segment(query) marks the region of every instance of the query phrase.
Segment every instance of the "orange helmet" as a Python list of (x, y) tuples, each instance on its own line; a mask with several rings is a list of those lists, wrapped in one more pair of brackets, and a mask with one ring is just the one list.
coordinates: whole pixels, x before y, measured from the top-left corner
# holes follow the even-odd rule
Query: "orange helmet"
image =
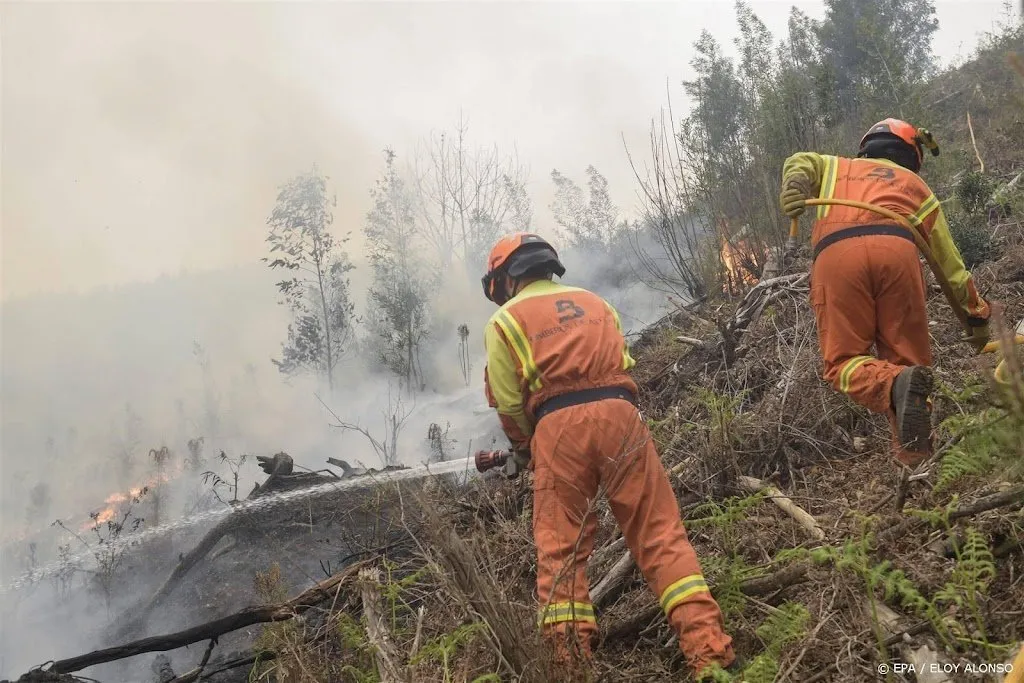
[[(939, 148), (930, 132), (925, 129), (919, 129), (905, 121), (893, 118), (888, 118), (873, 125), (862, 138), (859, 146), (858, 157), (881, 157), (888, 158), (915, 171), (919, 170), (923, 160), (923, 146), (927, 146), (933, 156), (938, 156)], [(900, 147), (913, 149), (913, 159), (901, 159), (899, 151), (892, 149), (894, 144)]]
[(481, 280), (485, 296), (490, 300), (502, 306), (509, 298), (508, 293), (505, 289), (502, 276), (507, 275), (514, 279), (521, 277), (528, 272), (543, 266), (547, 271), (560, 277), (565, 273), (565, 269), (559, 259), (556, 250), (545, 240), (536, 234), (522, 232), (504, 236), (499, 239), (490, 252), (487, 263), (487, 272)]

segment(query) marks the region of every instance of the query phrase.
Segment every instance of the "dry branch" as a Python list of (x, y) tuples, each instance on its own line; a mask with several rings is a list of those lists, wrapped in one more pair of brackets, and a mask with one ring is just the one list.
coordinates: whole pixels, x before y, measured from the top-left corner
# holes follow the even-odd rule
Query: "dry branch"
[(260, 662), (266, 662), (271, 661), (277, 658), (277, 653), (266, 649), (244, 657), (240, 657), (222, 662), (215, 667), (200, 676), (199, 681), (207, 680), (221, 673), (234, 669), (253, 665)]
[[(1010, 490), (984, 497), (971, 504), (959, 508), (949, 513), (948, 518), (950, 522), (995, 509), (1024, 503), (1024, 485)], [(908, 518), (884, 530), (878, 534), (878, 541), (883, 542), (888, 542), (901, 537), (913, 530), (924, 526), (926, 522), (918, 518)]]
[(979, 173), (984, 173), (985, 169), (985, 165), (982, 159), (976, 143), (975, 135), (969, 110), (967, 113), (967, 122), (969, 130), (971, 142), (978, 162), (980, 166)]
[[(598, 607), (603, 607), (616, 596), (620, 587), (631, 577), (635, 563), (628, 549), (609, 570), (597, 585), (590, 591), (592, 603)], [(764, 595), (776, 591), (800, 581), (807, 573), (809, 566), (802, 562), (769, 575), (748, 580), (742, 583), (740, 589), (745, 595)]]
[(704, 348), (705, 344), (702, 340), (682, 335), (678, 335), (675, 337), (675, 341), (689, 344), (699, 348)]
[[(902, 661), (913, 664), (918, 683), (954, 683), (942, 671), (942, 665), (949, 665), (949, 660), (940, 653), (932, 649), (927, 645), (923, 645), (915, 649), (909, 644), (905, 642), (900, 642), (900, 650)], [(874, 608), (879, 617), (880, 624), (890, 636), (902, 631), (898, 627), (900, 619), (899, 615), (885, 605), (875, 601)]]
[(617, 593), (617, 588), (631, 576), (635, 564), (629, 550), (626, 550), (595, 587), (590, 591), (592, 604), (598, 607), (602, 606), (613, 596)]
[(255, 624), (289, 620), (333, 596), (332, 592), (356, 573), (366, 563), (355, 563), (303, 592), (294, 598), (283, 603), (249, 607), (231, 615), (174, 633), (151, 637), (55, 662), (49, 670), (58, 673), (70, 673), (95, 665), (119, 660), (148, 652), (173, 650), (193, 643), (217, 638), (222, 635)]
[[(930, 622), (924, 621), (916, 624), (900, 632), (894, 634), (882, 641), (881, 645), (887, 648), (902, 642), (907, 638), (923, 633), (931, 629)], [(828, 666), (804, 681), (804, 683), (816, 683), (823, 680), (829, 679), (838, 668), (838, 664), (834, 662)], [(860, 652), (866, 652), (874, 649), (877, 645), (873, 640), (869, 645), (861, 644), (859, 648)]]
[(815, 518), (774, 487), (756, 478), (747, 476), (740, 476), (736, 479), (742, 488), (752, 493), (763, 490), (770, 498), (774, 504), (789, 515), (815, 539), (820, 541), (825, 539), (826, 535), (819, 525)]
[(374, 649), (374, 655), (381, 683), (402, 683), (406, 679), (399, 664), (401, 657), (397, 650), (392, 635), (385, 624), (379, 591), (380, 581), (380, 571), (374, 567), (366, 567), (359, 571), (359, 582), (368, 641)]
[(217, 638), (211, 639), (199, 665), (190, 671), (181, 676), (177, 676), (166, 683), (193, 683), (199, 679), (208, 663), (213, 650), (217, 643)]
[(488, 572), (484, 563), (479, 560), (471, 547), (448, 525), (444, 525), (428, 505), (421, 505), (428, 521), (424, 528), (433, 536), (431, 545), (429, 549), (421, 544), (421, 550), (440, 567), (453, 595), (469, 613), (477, 616), (488, 628), (485, 633), (490, 646), (503, 665), (517, 679), (526, 681), (527, 665), (532, 659), (522, 636), (523, 630), (516, 612), (504, 597), (504, 592), (495, 577)]

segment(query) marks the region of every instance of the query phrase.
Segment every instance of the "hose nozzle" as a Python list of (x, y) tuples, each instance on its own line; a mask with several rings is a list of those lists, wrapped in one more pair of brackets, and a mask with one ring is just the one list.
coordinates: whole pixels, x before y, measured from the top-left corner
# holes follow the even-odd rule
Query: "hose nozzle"
[(476, 469), (482, 473), (494, 468), (502, 466), (511, 455), (509, 451), (496, 450), (490, 451), (481, 450), (476, 453), (474, 458)]

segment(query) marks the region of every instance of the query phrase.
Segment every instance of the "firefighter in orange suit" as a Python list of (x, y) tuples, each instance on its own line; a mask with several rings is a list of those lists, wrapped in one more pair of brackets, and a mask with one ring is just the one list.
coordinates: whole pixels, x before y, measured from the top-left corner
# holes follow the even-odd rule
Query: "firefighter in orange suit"
[[(925, 459), (930, 449), (930, 397), (933, 386), (932, 363), (923, 274), (913, 234), (893, 221), (869, 211), (838, 205), (818, 205), (812, 236), (814, 258), (811, 277), (811, 295), (824, 365), (824, 379), (867, 409), (888, 415), (893, 428), (895, 457), (910, 467)], [(918, 175), (923, 159), (923, 145), (937, 155), (939, 149), (928, 132), (891, 117), (871, 127), (862, 139), (856, 159), (802, 152), (789, 157), (784, 164), (780, 202), (784, 212), (792, 218), (804, 213), (806, 198), (843, 198), (882, 206), (906, 217), (925, 239), (968, 314), (973, 333), (968, 340), (979, 350), (988, 340), (989, 305), (978, 293), (949, 232), (948, 225), (937, 197)]]
[(597, 521), (593, 511), (599, 490), (603, 490), (632, 554), (678, 635), (681, 649), (695, 673), (714, 662), (726, 668), (734, 661), (731, 639), (725, 632), (720, 608), (710, 593), (684, 527), (676, 499), (649, 432), (636, 407), (636, 386), (628, 371), (634, 366), (614, 307), (592, 292), (552, 282), (552, 276), (566, 272), (554, 249), (537, 234), (519, 233), (503, 237), (491, 251), (482, 285), (487, 298), (500, 306), (487, 324), (484, 336), (487, 354), (485, 382), (489, 405), (497, 410), (503, 429), (511, 442), (515, 462), (534, 471), (533, 529), (538, 555), (539, 625), (554, 641), (556, 655), (564, 662), (575, 645), (583, 656), (590, 656), (590, 638), (597, 631), (595, 609), (591, 602), (585, 570), (592, 548)]

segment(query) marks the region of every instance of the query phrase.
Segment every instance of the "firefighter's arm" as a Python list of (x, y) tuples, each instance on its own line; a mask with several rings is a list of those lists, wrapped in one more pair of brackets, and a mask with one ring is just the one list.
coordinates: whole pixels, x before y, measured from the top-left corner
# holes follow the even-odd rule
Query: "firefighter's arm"
[(487, 364), (485, 368), (485, 390), (489, 405), (497, 411), (503, 430), (512, 444), (514, 450), (528, 451), (530, 438), (533, 430), (525, 414), (523, 401), (522, 380), (511, 351), (498, 326), (492, 320), (485, 329), (484, 339), (487, 356)]
[(780, 205), (784, 213), (792, 218), (800, 216), (805, 210), (807, 198), (819, 197), (824, 178), (830, 165), (829, 159), (833, 160), (832, 167), (835, 168), (834, 157), (828, 157), (812, 152), (799, 152), (787, 158), (783, 165), (782, 190), (780, 194)]
[(990, 306), (978, 293), (972, 276), (965, 267), (960, 253), (952, 239), (948, 223), (940, 205), (935, 201), (935, 218), (928, 236), (929, 245), (936, 260), (968, 316), (978, 322), (977, 327), (981, 327), (982, 323), (988, 320), (990, 313)]
[(625, 338), (620, 318), (615, 308), (609, 302), (605, 301), (605, 304), (613, 317), (617, 330), (623, 337), (623, 360), (622, 369), (629, 371), (636, 363), (630, 354), (628, 343)]

